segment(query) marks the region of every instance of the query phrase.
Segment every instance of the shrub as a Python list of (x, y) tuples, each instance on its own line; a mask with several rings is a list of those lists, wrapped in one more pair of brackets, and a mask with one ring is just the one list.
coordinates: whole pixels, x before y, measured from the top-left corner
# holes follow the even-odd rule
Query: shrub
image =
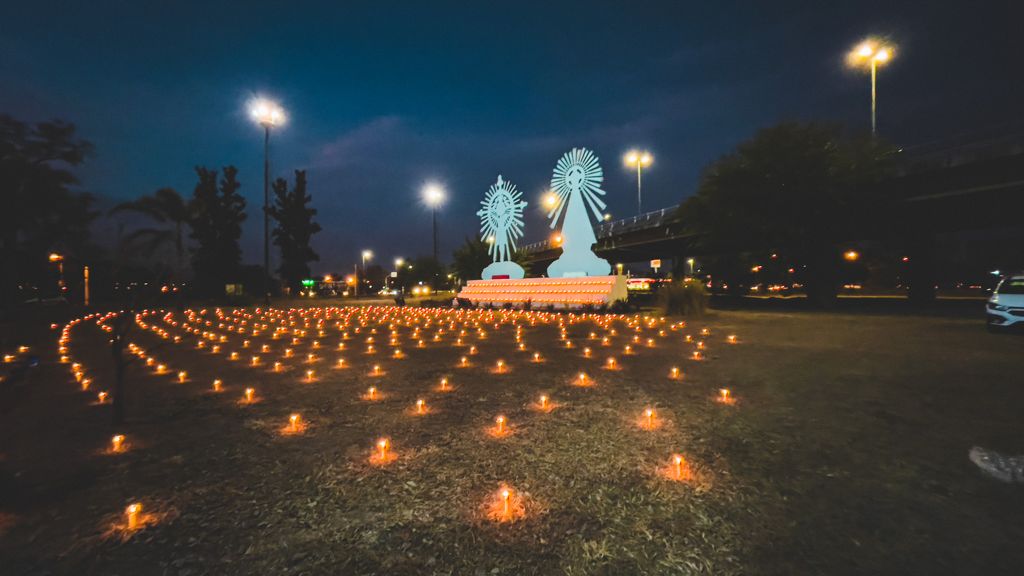
[(667, 315), (679, 315), (699, 317), (704, 315), (708, 306), (709, 296), (703, 284), (699, 280), (688, 279), (681, 281), (668, 283), (662, 286), (659, 295), (659, 302), (661, 310)]

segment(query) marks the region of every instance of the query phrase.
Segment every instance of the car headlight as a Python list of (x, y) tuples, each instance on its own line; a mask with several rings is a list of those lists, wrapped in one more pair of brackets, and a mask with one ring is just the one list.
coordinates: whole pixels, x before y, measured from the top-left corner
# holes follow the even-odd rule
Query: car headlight
[(993, 302), (989, 302), (988, 305), (989, 309), (999, 311), (1004, 311), (1008, 310), (1008, 307), (1003, 305), (999, 305), (999, 304)]

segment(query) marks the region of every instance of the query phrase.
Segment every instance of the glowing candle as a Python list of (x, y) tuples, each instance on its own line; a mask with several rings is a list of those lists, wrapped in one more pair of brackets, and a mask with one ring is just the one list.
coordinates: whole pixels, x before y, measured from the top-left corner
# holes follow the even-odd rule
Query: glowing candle
[(382, 463), (387, 460), (387, 455), (390, 445), (389, 439), (384, 438), (378, 439), (377, 445), (379, 452), (379, 457)]
[(521, 343), (521, 341), (518, 346), (518, 348), (520, 351), (524, 351), (526, 350), (526, 346), (525, 343)]
[(416, 402), (416, 409), (418, 414), (423, 414), (425, 411), (425, 401), (422, 399), (418, 399)]
[(337, 367), (341, 368), (345, 366), (345, 359), (343, 358), (339, 358), (337, 362)]
[(476, 346), (471, 346), (469, 352), (469, 354), (474, 355), (477, 353), (477, 350)]
[(310, 353), (311, 354), (307, 354), (307, 362), (311, 362), (315, 361), (316, 357), (314, 354)]
[(731, 401), (731, 395), (730, 390), (726, 388), (719, 389), (719, 400), (724, 403), (727, 403)]
[(505, 430), (505, 426), (506, 418), (502, 415), (498, 415), (495, 420), (497, 429), (497, 434), (504, 434)]
[(289, 425), (292, 432), (297, 432), (300, 422), (300, 414), (294, 413), (289, 416)]
[(213, 390), (216, 392), (220, 392), (222, 389), (222, 381), (219, 379), (215, 379), (213, 382)]
[(368, 390), (368, 397), (371, 401), (376, 399), (377, 392), (377, 388), (375, 387), (370, 387)]
[(610, 369), (614, 369), (616, 366), (616, 359), (613, 357), (609, 357), (606, 362), (607, 368)]
[(377, 376), (381, 374), (381, 369), (380, 365), (374, 365), (372, 371), (373, 376)]
[(252, 387), (244, 389), (244, 398), (247, 403), (252, 403), (254, 399), (254, 395), (255, 391)]
[(89, 390), (88, 389), (92, 381), (91, 379), (87, 378), (83, 378), (81, 381), (81, 387), (83, 391)]
[(468, 358), (464, 356), (462, 358), (461, 356), (460, 362), (461, 366), (467, 366), (468, 362)]
[(692, 354), (692, 359), (695, 360), (700, 360), (701, 358), (701, 354), (699, 350), (694, 350)]
[(113, 436), (111, 440), (111, 452), (121, 452), (122, 450), (125, 437), (119, 434)]
[(133, 503), (128, 506), (125, 512), (127, 520), (127, 525), (129, 530), (135, 530), (138, 526), (139, 514), (140, 514), (143, 506), (139, 503)]
[(541, 356), (539, 352), (535, 352), (533, 355), (533, 361), (536, 362), (540, 362), (541, 360)]
[(644, 414), (647, 419), (647, 424), (649, 428), (653, 428), (653, 421), (655, 414), (654, 410), (650, 408), (645, 410)]
[(270, 346), (266, 344), (265, 344), (261, 346), (261, 352), (266, 353), (270, 351)]
[(278, 372), (281, 370), (282, 366), (281, 362), (274, 362), (273, 367), (274, 372)]
[(624, 353), (628, 355), (632, 353), (632, 349), (631, 345), (626, 345), (624, 349)]
[(581, 372), (578, 375), (578, 381), (580, 385), (585, 385), (587, 381), (587, 376), (585, 373)]
[(727, 336), (727, 342), (731, 344), (735, 344), (737, 341), (737, 336), (733, 334)]
[(306, 378), (307, 382), (312, 382), (314, 377), (314, 371), (312, 370), (307, 370), (306, 373)]
[(683, 467), (685, 463), (685, 459), (680, 455), (675, 455), (673, 459), (675, 465), (676, 473), (676, 477), (681, 480), (683, 473)]
[(541, 395), (539, 399), (540, 399), (540, 404), (542, 409), (547, 410), (548, 406), (548, 396), (544, 395)]
[(156, 370), (158, 374), (162, 374), (166, 372), (166, 366), (162, 364), (161, 364), (157, 366)]
[(505, 364), (503, 360), (498, 360), (496, 364), (496, 369), (499, 373), (503, 372)]
[(654, 339), (650, 338), (648, 338), (646, 342), (647, 346), (650, 347), (654, 347)]
[(590, 358), (591, 356), (591, 350), (589, 347), (585, 347), (583, 352), (585, 357)]
[(672, 367), (670, 371), (670, 378), (673, 379), (678, 379), (680, 374), (680, 371), (678, 367)]
[(508, 516), (510, 511), (509, 506), (510, 491), (507, 489), (503, 489), (501, 494), (503, 501), (503, 515)]
[(178, 374), (178, 379), (179, 383), (183, 383), (186, 381), (187, 377), (187, 372), (185, 371), (179, 371)]
[(704, 341), (698, 341), (696, 345), (698, 350), (703, 350), (705, 347)]
[(243, 348), (248, 348), (250, 345), (250, 341), (248, 340), (244, 340), (243, 343)]
[(98, 403), (103, 404), (106, 400), (108, 396), (108, 392), (102, 391), (97, 394), (97, 397)]
[(443, 377), (442, 377), (440, 381), (440, 388), (443, 392), (448, 390), (448, 379)]

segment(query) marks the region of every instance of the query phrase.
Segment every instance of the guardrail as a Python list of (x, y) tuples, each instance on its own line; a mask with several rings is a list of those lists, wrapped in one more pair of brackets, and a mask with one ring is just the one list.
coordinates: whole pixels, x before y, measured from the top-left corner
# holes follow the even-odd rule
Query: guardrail
[[(614, 221), (600, 222), (593, 228), (597, 239), (607, 238), (615, 235), (642, 229), (654, 228), (662, 225), (676, 214), (678, 206), (673, 206)], [(550, 245), (549, 239), (520, 246), (519, 250), (528, 253), (544, 251), (548, 249)]]

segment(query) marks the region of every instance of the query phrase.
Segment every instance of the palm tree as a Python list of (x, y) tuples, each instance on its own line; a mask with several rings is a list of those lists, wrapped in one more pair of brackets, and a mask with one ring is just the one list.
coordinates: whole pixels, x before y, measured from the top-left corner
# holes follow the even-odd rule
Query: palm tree
[(184, 227), (190, 222), (190, 213), (188, 205), (178, 192), (171, 188), (161, 188), (150, 196), (143, 196), (133, 201), (124, 202), (111, 209), (110, 213), (114, 214), (127, 211), (143, 214), (158, 223), (170, 223), (173, 227), (169, 229), (158, 227), (144, 227), (135, 230), (124, 238), (124, 243), (141, 242), (146, 253), (151, 254), (164, 245), (169, 244), (174, 247), (176, 258), (176, 270), (180, 273), (183, 266), (185, 253), (184, 236)]

